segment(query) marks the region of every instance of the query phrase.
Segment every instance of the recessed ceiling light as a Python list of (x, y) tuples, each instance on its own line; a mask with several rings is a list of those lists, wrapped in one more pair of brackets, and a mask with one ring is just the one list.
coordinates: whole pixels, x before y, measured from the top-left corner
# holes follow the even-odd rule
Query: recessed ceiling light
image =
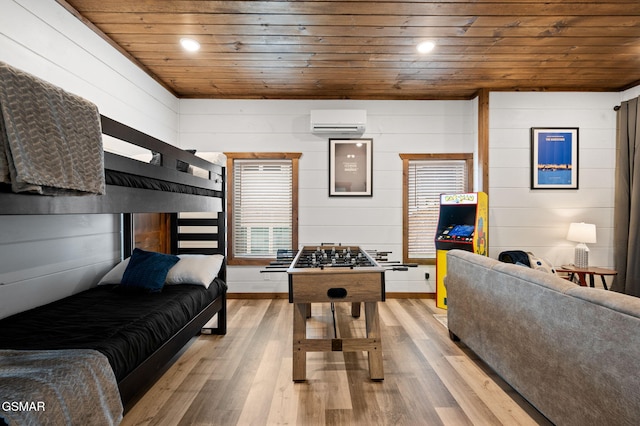
[(428, 53), (432, 51), (435, 47), (435, 42), (431, 41), (425, 41), (418, 44), (417, 47), (418, 52), (423, 53)]
[(183, 38), (179, 40), (181, 45), (185, 50), (192, 52), (198, 51), (200, 48), (200, 43), (193, 39), (187, 38)]

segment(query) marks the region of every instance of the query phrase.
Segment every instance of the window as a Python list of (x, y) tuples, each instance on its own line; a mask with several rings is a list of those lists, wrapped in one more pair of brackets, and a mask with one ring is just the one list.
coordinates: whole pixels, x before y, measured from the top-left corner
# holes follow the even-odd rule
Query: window
[(423, 264), (435, 264), (436, 249), (434, 241), (438, 223), (440, 194), (445, 193), (462, 193), (471, 191), (472, 162), (473, 158), (472, 154), (399, 154), (403, 161), (403, 258), (405, 262), (411, 262)]
[(265, 265), (276, 258), (278, 250), (293, 250), (297, 247), (298, 161), (301, 154), (297, 153), (227, 153), (228, 211), (228, 263), (232, 265)]

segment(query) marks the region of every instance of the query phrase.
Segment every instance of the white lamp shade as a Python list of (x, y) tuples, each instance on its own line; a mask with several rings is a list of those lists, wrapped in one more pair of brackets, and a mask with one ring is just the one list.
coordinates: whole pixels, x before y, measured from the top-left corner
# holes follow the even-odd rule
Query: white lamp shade
[(596, 228), (595, 224), (589, 224), (583, 222), (579, 223), (572, 223), (570, 224), (567, 236), (567, 240), (582, 243), (596, 243)]

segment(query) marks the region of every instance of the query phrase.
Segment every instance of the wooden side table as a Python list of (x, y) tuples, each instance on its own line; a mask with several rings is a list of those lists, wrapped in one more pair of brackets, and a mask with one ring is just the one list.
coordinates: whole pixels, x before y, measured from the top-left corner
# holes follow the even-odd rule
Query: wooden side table
[(617, 275), (617, 271), (610, 269), (598, 267), (579, 268), (573, 265), (563, 265), (563, 266), (556, 268), (556, 272), (569, 273), (571, 281), (576, 274), (578, 277), (578, 283), (582, 286), (587, 286), (587, 276), (589, 276), (589, 286), (594, 287), (595, 275), (600, 276), (604, 289), (608, 291), (608, 288), (605, 280), (605, 276), (613, 276)]

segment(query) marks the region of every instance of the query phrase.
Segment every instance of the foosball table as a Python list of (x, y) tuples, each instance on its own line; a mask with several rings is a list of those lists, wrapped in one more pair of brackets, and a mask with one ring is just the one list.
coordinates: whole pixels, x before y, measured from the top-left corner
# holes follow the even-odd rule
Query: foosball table
[[(306, 352), (346, 351), (368, 351), (369, 372), (371, 380), (383, 380), (384, 376), (383, 368), (381, 338), (377, 302), (385, 300), (385, 268), (381, 267), (366, 251), (356, 246), (347, 247), (343, 246), (325, 245), (321, 246), (306, 246), (299, 250), (288, 269), (289, 302), (294, 304), (293, 327), (293, 381), (306, 381)], [(311, 314), (311, 304), (330, 302), (334, 313), (333, 302), (348, 302), (352, 304), (351, 314), (355, 317), (360, 317), (360, 306), (364, 303), (366, 338), (341, 338), (337, 337), (334, 315), (334, 337), (325, 339), (307, 338), (306, 323)]]

